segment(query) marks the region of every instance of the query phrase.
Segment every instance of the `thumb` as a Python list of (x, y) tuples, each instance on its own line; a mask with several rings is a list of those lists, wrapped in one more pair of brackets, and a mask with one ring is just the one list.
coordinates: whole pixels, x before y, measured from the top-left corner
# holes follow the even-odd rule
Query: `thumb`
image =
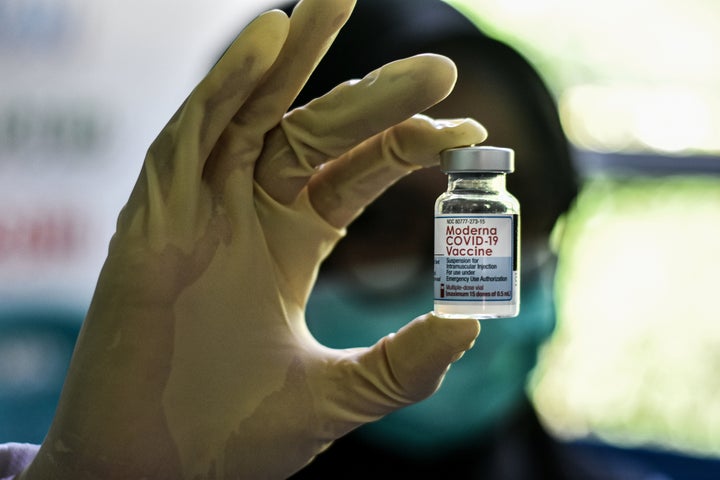
[(357, 351), (353, 354), (357, 377), (352, 382), (352, 392), (349, 410), (363, 417), (352, 418), (357, 424), (374, 420), (400, 408), (420, 401), (434, 393), (440, 385), (451, 363), (459, 359), (473, 344), (480, 331), (479, 321), (472, 319), (446, 319), (427, 314), (415, 319), (397, 332), (383, 338), (370, 348)]
[(451, 364), (461, 358), (465, 351), (471, 348), (480, 332), (480, 322), (474, 319), (455, 319), (439, 318), (429, 313), (413, 320), (393, 335), (387, 337), (385, 348), (388, 362), (394, 372), (398, 385), (405, 390), (404, 395), (410, 402), (415, 403), (433, 394), (439, 387)]

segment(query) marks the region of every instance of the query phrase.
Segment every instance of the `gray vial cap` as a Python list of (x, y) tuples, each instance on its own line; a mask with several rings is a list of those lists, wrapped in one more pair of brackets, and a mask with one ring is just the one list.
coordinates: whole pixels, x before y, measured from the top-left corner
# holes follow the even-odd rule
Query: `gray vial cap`
[(510, 173), (514, 171), (514, 149), (488, 146), (466, 146), (447, 149), (441, 152), (441, 156), (440, 167), (443, 172), (493, 172)]

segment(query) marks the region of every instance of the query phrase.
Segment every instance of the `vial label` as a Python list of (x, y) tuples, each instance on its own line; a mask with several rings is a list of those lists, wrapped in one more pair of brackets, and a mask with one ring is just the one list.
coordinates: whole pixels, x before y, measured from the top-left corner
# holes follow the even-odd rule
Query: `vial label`
[(485, 318), (517, 316), (519, 299), (517, 265), (517, 215), (440, 215), (435, 217), (434, 300), (436, 314), (444, 316)]

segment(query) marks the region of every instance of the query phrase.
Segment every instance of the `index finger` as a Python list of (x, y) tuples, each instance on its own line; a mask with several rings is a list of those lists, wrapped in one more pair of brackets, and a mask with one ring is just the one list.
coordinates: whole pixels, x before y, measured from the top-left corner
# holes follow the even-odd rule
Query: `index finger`
[(486, 139), (487, 133), (482, 125), (470, 118), (461, 119), (437, 120), (421, 115), (416, 116), (395, 126), (364, 142), (354, 149), (320, 169), (308, 182), (309, 201), (321, 217), (336, 228), (344, 228), (360, 214), (364, 208), (392, 184), (413, 170), (438, 164), (440, 151), (456, 146), (480, 143)]
[(433, 54), (423, 54), (389, 63), (369, 74), (361, 80), (350, 81), (340, 85), (327, 94), (287, 114), (283, 120), (280, 129), (273, 130), (267, 139), (264, 151), (256, 166), (255, 179), (276, 201), (287, 204), (293, 201), (311, 176), (316, 172), (315, 168), (342, 155), (367, 139), (405, 120), (437, 103), (450, 93), (456, 80), (455, 64), (448, 58)]

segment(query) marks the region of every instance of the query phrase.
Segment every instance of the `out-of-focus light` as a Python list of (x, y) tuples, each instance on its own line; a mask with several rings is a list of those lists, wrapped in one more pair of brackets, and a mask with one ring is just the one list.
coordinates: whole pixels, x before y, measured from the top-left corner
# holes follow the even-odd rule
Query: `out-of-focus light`
[(679, 155), (717, 155), (720, 151), (720, 102), (717, 98), (717, 86), (720, 81), (720, 57), (713, 52), (720, 41), (720, 4), (711, 0), (655, 0), (587, 2), (568, 0), (550, 0), (539, 2), (528, 0), (445, 0), (467, 12), (485, 32), (512, 44), (535, 65), (563, 104), (564, 122), (574, 143), (580, 148), (599, 152), (652, 153)]
[(639, 141), (647, 145), (650, 149), (674, 153), (679, 153), (696, 149), (705, 150), (712, 150), (714, 141), (713, 125), (719, 125), (712, 120), (720, 121), (720, 111), (713, 111), (712, 98), (705, 98), (701, 92), (693, 91), (686, 89), (661, 89), (645, 92), (637, 96), (636, 110), (633, 114), (635, 124), (634, 132)]
[(580, 86), (569, 89), (561, 98), (559, 103), (560, 113), (564, 127), (571, 141), (582, 148), (594, 151), (622, 151), (631, 147), (632, 143), (631, 125), (628, 116), (624, 113), (628, 105), (628, 99), (624, 93), (617, 91), (612, 94), (605, 89), (591, 86)]
[(712, 176), (692, 177), (601, 179), (589, 181), (564, 225), (558, 270), (558, 329), (545, 347), (531, 387), (532, 397), (546, 425), (560, 437), (575, 438), (594, 436), (619, 444), (669, 448), (720, 458), (720, 390), (718, 345), (720, 341), (720, 308), (717, 303), (716, 270), (720, 257), (717, 240), (720, 235), (720, 179)]
[(563, 124), (571, 141), (580, 148), (596, 151), (644, 152), (649, 151), (671, 154), (720, 154), (720, 103), (714, 94), (697, 89), (681, 87), (603, 86), (584, 85), (568, 89), (561, 97), (559, 104)]

